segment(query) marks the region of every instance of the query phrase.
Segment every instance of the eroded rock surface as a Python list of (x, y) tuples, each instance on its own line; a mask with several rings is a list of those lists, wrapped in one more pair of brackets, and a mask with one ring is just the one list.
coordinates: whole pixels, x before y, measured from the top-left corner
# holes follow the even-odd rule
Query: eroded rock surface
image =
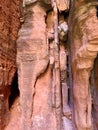
[[(94, 5), (96, 3), (92, 2), (90, 4), (88, 0), (87, 4), (84, 0), (83, 2), (74, 2), (73, 9), (73, 13), (72, 12), (70, 21), (71, 19), (72, 25), (70, 22), (70, 34), (71, 34), (70, 38), (71, 46), (70, 44), (71, 50), (71, 57), (73, 80), (73, 87), (74, 105), (75, 124), (77, 130), (87, 130), (87, 129), (91, 130), (92, 128), (92, 120), (91, 111), (92, 107), (90, 85), (89, 79), (91, 74), (91, 71), (93, 67), (95, 58), (96, 58), (98, 51), (98, 46), (97, 42), (98, 36), (98, 20), (96, 14), (96, 9)], [(72, 21), (72, 16), (73, 16), (74, 14), (74, 17)], [(75, 6), (77, 7), (74, 8), (74, 5)]]
[[(0, 1), (0, 27), (1, 31), (0, 36), (0, 77), (0, 130), (98, 130), (98, 103), (97, 99), (98, 95), (98, 15), (97, 7), (98, 3), (97, 0), (75, 0), (71, 1), (67, 0), (24, 0), (18, 1), (5, 0), (4, 2)], [(19, 31), (19, 29), (21, 22), (21, 27)], [(17, 56), (15, 55), (17, 50)], [(16, 67), (18, 71), (17, 75)]]
[[(17, 41), (17, 58), (19, 82), (20, 98), (21, 119), (21, 124), (20, 129), (25, 130), (34, 130), (38, 129), (49, 130), (55, 129), (53, 130), (61, 130), (62, 128), (62, 123), (61, 96), (60, 75), (60, 63), (61, 61), (61, 66), (66, 66), (66, 61), (64, 58), (66, 58), (66, 53), (63, 44), (63, 48), (61, 45), (61, 57), (62, 57), (64, 61), (65, 62), (59, 60), (60, 56), (59, 51), (59, 49), (56, 43), (56, 40), (58, 40), (57, 35), (54, 31), (58, 28), (56, 20), (54, 24), (54, 18), (57, 18), (56, 13), (58, 12), (49, 11), (47, 15), (47, 8), (45, 6), (46, 3), (36, 2), (34, 3), (30, 3), (25, 5), (25, 20), (23, 25), (19, 32), (19, 37)], [(61, 67), (61, 71), (64, 73), (66, 67)], [(55, 5), (52, 6), (56, 9)], [(51, 5), (49, 9), (52, 9)], [(66, 76), (66, 72), (65, 74), (64, 79)], [(55, 26), (55, 29), (52, 27)], [(65, 81), (66, 83), (66, 78)], [(66, 104), (67, 106), (67, 101)]]
[[(49, 65), (49, 58), (47, 42), (46, 35), (46, 26), (45, 21), (46, 13), (45, 9), (40, 6), (39, 3), (33, 5), (29, 6), (26, 7), (25, 21), (19, 33), (20, 36), (17, 42), (18, 42), (17, 55), (18, 72), (19, 78), (20, 101), (21, 113), (21, 129), (24, 130), (29, 130), (34, 129), (32, 130), (41, 129), (45, 130), (47, 125), (48, 125), (46, 121), (47, 121), (50, 123), (51, 120), (48, 114), (50, 110), (48, 110), (49, 108), (47, 101), (51, 99), (46, 100), (48, 97), (49, 90), (46, 81), (47, 75), (45, 79), (43, 77), (43, 82), (44, 80), (46, 83), (40, 83), (40, 81), (39, 79), (41, 75), (42, 75), (46, 72)], [(43, 100), (43, 103), (44, 101), (43, 108), (41, 105)], [(43, 99), (43, 95), (46, 101), (46, 104), (45, 101)], [(48, 127), (52, 127), (51, 125), (47, 127), (48, 130)], [(44, 88), (45, 90), (45, 95), (44, 92)], [(44, 125), (42, 124), (46, 124), (46, 126)], [(49, 119), (50, 121), (46, 120)], [(39, 85), (38, 82), (38, 80), (39, 81)], [(39, 30), (38, 28), (39, 26)], [(45, 85), (45, 89), (44, 87)]]
[(5, 0), (4, 2), (0, 1), (0, 130), (3, 130), (4, 127), (8, 121), (9, 117), (9, 107), (8, 100), (10, 93), (10, 86), (11, 86), (15, 71), (16, 71), (16, 40), (20, 24), (19, 20), (20, 10), (19, 12), (20, 5), (20, 1), (16, 0), (16, 1)]

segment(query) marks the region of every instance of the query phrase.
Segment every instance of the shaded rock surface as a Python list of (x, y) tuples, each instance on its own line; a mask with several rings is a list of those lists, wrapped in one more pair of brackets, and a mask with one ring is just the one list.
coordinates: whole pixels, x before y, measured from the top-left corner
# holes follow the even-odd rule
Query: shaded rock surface
[[(71, 62), (72, 66), (73, 82), (73, 89), (74, 107), (74, 114), (75, 126), (77, 130), (84, 130), (88, 129), (91, 130), (92, 128), (92, 117), (91, 113), (92, 108), (91, 89), (91, 85), (89, 81), (91, 74), (91, 70), (93, 69), (94, 65), (94, 61), (97, 56), (98, 50), (98, 40), (97, 42), (98, 36), (98, 19), (96, 13), (96, 8), (93, 1), (91, 3), (83, 1), (84, 2), (74, 2), (74, 4), (72, 10), (72, 14), (70, 14), (70, 20), (69, 24), (70, 30), (70, 44)], [(74, 14), (74, 19), (73, 17)]]
[(4, 127), (8, 121), (9, 117), (9, 107), (8, 100), (10, 93), (10, 89), (12, 82), (16, 69), (16, 40), (17, 38), (20, 25), (19, 17), (20, 15), (20, 1), (16, 0), (17, 1), (6, 0), (4, 1), (0, 1), (0, 129), (3, 130)]

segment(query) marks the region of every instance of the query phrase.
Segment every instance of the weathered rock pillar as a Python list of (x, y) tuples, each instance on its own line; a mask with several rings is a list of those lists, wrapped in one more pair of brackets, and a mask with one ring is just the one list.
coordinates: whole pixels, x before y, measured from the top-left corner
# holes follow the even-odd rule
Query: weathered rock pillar
[(17, 58), (19, 83), (20, 97), (21, 117), (21, 129), (24, 130), (35, 130), (39, 129), (46, 130), (50, 130), (54, 129), (55, 130), (55, 123), (54, 116), (52, 111), (51, 102), (51, 75), (51, 70), (50, 70), (48, 65), (49, 61), (49, 57), (47, 41), (46, 32), (46, 24), (45, 22), (46, 12), (43, 6), (39, 2), (35, 2), (35, 3), (27, 5), (26, 4), (25, 10), (26, 14), (25, 15), (25, 20), (19, 33), (19, 38), (17, 42)]
[(72, 66), (73, 84), (74, 105), (74, 107), (75, 125), (77, 130), (91, 130), (92, 128), (91, 106), (92, 104), (91, 99), (91, 95), (89, 81), (90, 76), (92, 68), (93, 68), (94, 59), (96, 58), (98, 51), (98, 22), (96, 14), (96, 8), (93, 6), (96, 5), (96, 1), (94, 4), (94, 1), (88, 2), (90, 1), (78, 1), (74, 0), (71, 12), (70, 13), (70, 19), (69, 23), (70, 27), (69, 34), (70, 44), (71, 62)]

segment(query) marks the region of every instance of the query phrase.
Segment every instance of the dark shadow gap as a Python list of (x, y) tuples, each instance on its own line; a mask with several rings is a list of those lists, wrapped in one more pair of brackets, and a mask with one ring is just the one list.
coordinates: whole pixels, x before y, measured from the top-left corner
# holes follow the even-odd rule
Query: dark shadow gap
[(67, 55), (67, 78), (68, 92), (68, 102), (71, 107), (73, 103), (73, 99), (72, 88), (72, 78), (71, 67), (69, 55)]
[(98, 129), (98, 54), (94, 62), (94, 66), (92, 72), (91, 70), (90, 84), (92, 99), (92, 110), (93, 124), (93, 129), (96, 130)]
[(98, 6), (95, 8), (97, 9), (97, 13), (96, 14), (98, 19)]
[(15, 100), (20, 94), (18, 87), (18, 75), (16, 71), (11, 87), (11, 91), (10, 89), (11, 93), (10, 91), (9, 102), (9, 110), (13, 104)]

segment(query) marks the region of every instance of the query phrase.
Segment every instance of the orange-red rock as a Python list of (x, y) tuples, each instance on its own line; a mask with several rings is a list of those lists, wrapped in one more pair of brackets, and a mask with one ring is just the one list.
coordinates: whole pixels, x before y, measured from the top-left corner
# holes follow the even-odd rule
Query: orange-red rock
[(20, 25), (19, 19), (20, 11), (19, 12), (20, 5), (20, 1), (18, 0), (14, 1), (8, 0), (3, 0), (5, 1), (0, 1), (0, 130), (3, 130), (4, 127), (8, 121), (9, 115), (9, 110), (8, 100), (10, 93), (10, 87), (12, 83), (13, 78), (16, 70), (16, 40), (18, 32)]
[[(0, 2), (0, 130), (98, 130), (98, 103), (97, 99), (98, 95), (98, 12), (96, 6), (98, 4), (97, 0), (72, 0), (69, 4), (69, 0), (5, 0)], [(67, 20), (70, 23), (67, 26)], [(22, 25), (20, 29), (20, 21)], [(18, 76), (16, 70), (18, 70)]]

